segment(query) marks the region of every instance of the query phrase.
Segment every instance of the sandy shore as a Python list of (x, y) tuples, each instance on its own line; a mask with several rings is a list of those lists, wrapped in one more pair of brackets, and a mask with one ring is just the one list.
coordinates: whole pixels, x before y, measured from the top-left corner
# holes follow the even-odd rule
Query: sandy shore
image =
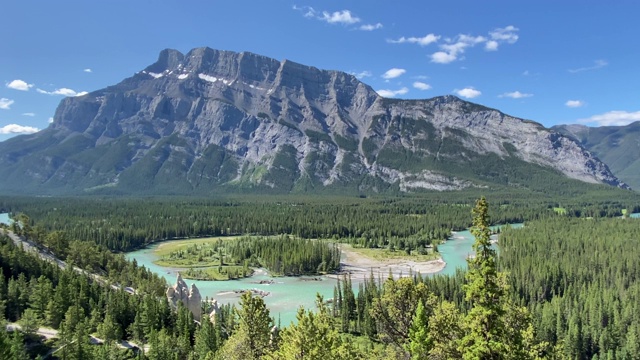
[[(421, 262), (402, 259), (390, 259), (380, 260), (367, 257), (355, 251), (349, 245), (341, 245), (342, 256), (341, 263), (341, 274), (350, 274), (352, 279), (360, 279), (369, 278), (372, 271), (374, 278), (387, 278), (390, 272), (393, 274), (394, 278), (398, 278), (402, 276), (407, 276), (411, 273), (415, 274), (419, 273), (423, 275), (440, 272), (447, 265), (442, 259)], [(329, 275), (333, 277), (342, 275)]]

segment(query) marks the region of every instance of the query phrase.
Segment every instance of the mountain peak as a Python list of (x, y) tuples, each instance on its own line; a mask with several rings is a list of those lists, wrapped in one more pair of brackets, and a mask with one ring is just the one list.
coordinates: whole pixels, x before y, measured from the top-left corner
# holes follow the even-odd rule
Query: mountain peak
[[(534, 186), (529, 171), (549, 177), (568, 177), (588, 182), (625, 186), (600, 162), (575, 142), (548, 131), (539, 124), (522, 120), (450, 95), (423, 100), (383, 99), (370, 87), (345, 72), (324, 70), (287, 60), (280, 61), (249, 52), (234, 52), (201, 47), (184, 54), (171, 48), (161, 51), (157, 61), (139, 73), (117, 84), (82, 97), (63, 99), (56, 112), (54, 125), (39, 133), (0, 144), (0, 188), (45, 193), (65, 192), (178, 193), (206, 193), (244, 189), (257, 189), (282, 192), (332, 188), (353, 191), (412, 191), (421, 189), (450, 190), (481, 186)], [(476, 164), (491, 163), (490, 172)]]
[(173, 49), (163, 49), (160, 53), (156, 62), (145, 69), (145, 71), (155, 73), (161, 73), (166, 70), (176, 68), (184, 59), (184, 55), (180, 51)]

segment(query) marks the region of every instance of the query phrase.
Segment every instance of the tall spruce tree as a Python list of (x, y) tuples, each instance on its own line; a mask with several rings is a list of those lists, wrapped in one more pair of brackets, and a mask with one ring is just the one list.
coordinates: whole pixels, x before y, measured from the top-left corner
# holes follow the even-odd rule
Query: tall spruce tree
[(471, 232), (475, 238), (473, 246), (476, 255), (468, 260), (469, 269), (466, 276), (467, 282), (464, 287), (466, 301), (470, 303), (471, 309), (465, 318), (465, 334), (461, 341), (461, 349), (464, 359), (502, 359), (506, 349), (503, 339), (505, 332), (502, 319), (504, 312), (502, 301), (505, 294), (505, 290), (498, 276), (496, 261), (496, 251), (491, 247), (490, 236), (488, 205), (487, 200), (483, 197), (477, 201), (472, 212), (474, 216)]

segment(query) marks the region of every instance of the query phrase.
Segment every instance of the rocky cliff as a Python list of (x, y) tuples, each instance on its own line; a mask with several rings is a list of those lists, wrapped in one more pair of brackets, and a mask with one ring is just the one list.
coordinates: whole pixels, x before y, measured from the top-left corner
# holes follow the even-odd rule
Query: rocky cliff
[(170, 305), (176, 309), (180, 301), (193, 315), (196, 321), (200, 321), (202, 314), (202, 298), (200, 293), (195, 284), (192, 284), (190, 288), (187, 285), (179, 273), (178, 273), (175, 285), (166, 289), (166, 295)]
[(590, 127), (576, 124), (555, 126), (551, 129), (575, 140), (607, 164), (615, 175), (620, 179), (635, 189), (640, 189), (640, 122), (635, 122), (625, 126), (612, 126)]
[(56, 111), (53, 124), (39, 133), (13, 138), (0, 144), (0, 188), (9, 191), (48, 193), (208, 193), (233, 190), (244, 191), (252, 189), (281, 192), (344, 189), (363, 191), (410, 191), (422, 189), (447, 190), (498, 185), (530, 187), (532, 179), (539, 183), (550, 177), (567, 177), (585, 182), (625, 187), (605, 165), (575, 141), (547, 129), (536, 123), (512, 117), (495, 110), (447, 96), (424, 100), (385, 99), (353, 76), (339, 71), (325, 71), (286, 60), (279, 61), (255, 54), (196, 48), (185, 55), (175, 50), (162, 50), (156, 63), (115, 85), (83, 96), (63, 100)]

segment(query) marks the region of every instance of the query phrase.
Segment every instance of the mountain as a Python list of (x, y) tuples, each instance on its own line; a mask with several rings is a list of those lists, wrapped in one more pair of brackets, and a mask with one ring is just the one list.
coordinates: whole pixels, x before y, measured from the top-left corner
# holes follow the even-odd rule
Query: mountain
[(247, 52), (239, 53), (197, 47), (185, 55), (175, 50), (163, 50), (155, 63), (117, 84), (83, 96), (64, 99), (57, 108), (53, 123), (46, 129), (35, 134), (19, 136), (0, 143), (0, 191), (14, 193), (204, 194), (233, 191), (410, 191), (423, 189), (450, 190), (472, 187), (513, 186), (543, 190), (562, 184), (568, 178), (590, 183), (625, 187), (603, 163), (573, 140), (545, 128), (537, 123), (512, 117), (495, 110), (448, 96), (422, 100), (402, 100), (382, 98), (374, 90), (351, 75), (337, 71), (325, 71), (286, 60), (280, 61)]
[(571, 125), (561, 125), (553, 127), (552, 129), (569, 137), (575, 140), (607, 164), (615, 175), (635, 189), (640, 189), (640, 122), (635, 122), (625, 126), (614, 126), (590, 127), (575, 124)]

